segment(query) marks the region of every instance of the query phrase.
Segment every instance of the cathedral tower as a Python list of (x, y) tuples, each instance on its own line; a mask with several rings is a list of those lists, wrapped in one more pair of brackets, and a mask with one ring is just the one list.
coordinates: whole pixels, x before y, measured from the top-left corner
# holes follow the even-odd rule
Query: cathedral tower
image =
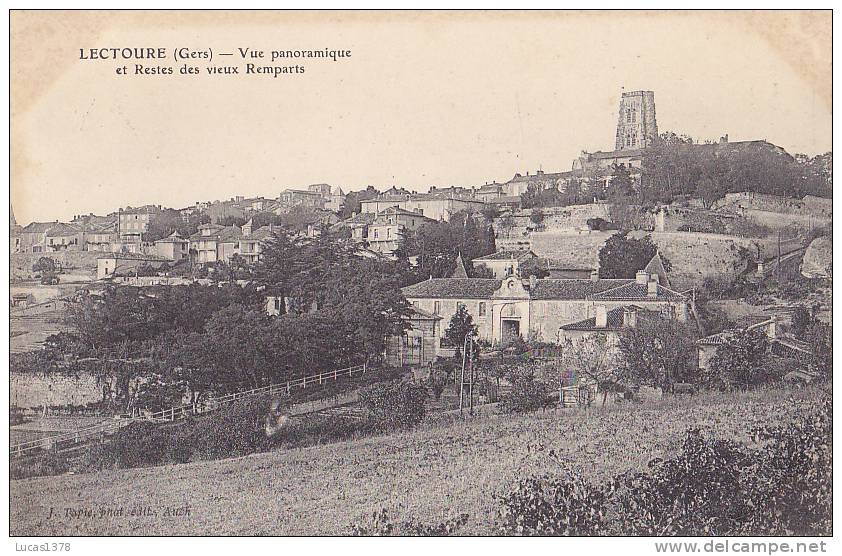
[(622, 150), (644, 148), (652, 145), (658, 134), (655, 110), (654, 91), (633, 91), (631, 92), (623, 92), (620, 103), (616, 135), (615, 150)]

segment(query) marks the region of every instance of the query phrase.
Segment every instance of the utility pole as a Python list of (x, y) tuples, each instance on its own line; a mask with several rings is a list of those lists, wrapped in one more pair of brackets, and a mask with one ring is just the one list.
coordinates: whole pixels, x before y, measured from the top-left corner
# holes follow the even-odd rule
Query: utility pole
[(466, 335), (463, 345), (463, 357), (460, 381), (460, 401), (459, 405), (460, 415), (462, 417), (465, 404), (466, 368), (467, 366), (468, 383), (468, 393), (467, 391), (469, 410), (469, 415), (473, 415), (473, 396), (474, 368), (472, 355), (473, 349), (473, 339), (470, 333)]

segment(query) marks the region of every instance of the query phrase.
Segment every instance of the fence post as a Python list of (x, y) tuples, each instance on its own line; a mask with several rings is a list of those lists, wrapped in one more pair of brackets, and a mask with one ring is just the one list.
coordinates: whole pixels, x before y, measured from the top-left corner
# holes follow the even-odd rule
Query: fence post
[(321, 372), (318, 376), (320, 386), (322, 383), (323, 375)]
[(290, 383), (291, 382), (287, 381), (287, 387), (286, 385), (287, 395), (291, 394), (290, 393)]
[(338, 370), (335, 370), (334, 373), (334, 380), (337, 380), (338, 374)]
[(363, 366), (363, 372), (364, 374), (367, 370), (367, 360), (365, 360)]
[(303, 380), (302, 386), (305, 390), (306, 388), (306, 377), (307, 379), (306, 375)]

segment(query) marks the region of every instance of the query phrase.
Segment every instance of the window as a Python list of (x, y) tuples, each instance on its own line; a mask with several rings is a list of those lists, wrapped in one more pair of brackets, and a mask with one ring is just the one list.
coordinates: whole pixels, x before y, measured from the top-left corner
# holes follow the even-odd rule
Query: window
[(378, 235), (378, 230), (374, 230), (374, 238), (377, 239), (379, 234)]
[(439, 315), (441, 312), (441, 302), (439, 301), (435, 301), (434, 303), (433, 312), (434, 314)]
[(482, 317), (486, 316), (486, 303), (484, 302), (479, 302), (478, 313), (478, 317)]

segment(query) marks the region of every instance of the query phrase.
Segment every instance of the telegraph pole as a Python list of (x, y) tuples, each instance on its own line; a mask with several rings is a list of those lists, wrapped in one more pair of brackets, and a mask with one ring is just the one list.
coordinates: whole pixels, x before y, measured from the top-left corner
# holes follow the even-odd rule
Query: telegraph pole
[(466, 335), (463, 345), (463, 356), (460, 380), (460, 400), (459, 404), (460, 416), (462, 416), (465, 404), (466, 366), (468, 367), (468, 390), (467, 394), (468, 398), (469, 412), (470, 416), (474, 414), (473, 407), (473, 397), (474, 367), (472, 358), (473, 346), (473, 341), (471, 333)]

